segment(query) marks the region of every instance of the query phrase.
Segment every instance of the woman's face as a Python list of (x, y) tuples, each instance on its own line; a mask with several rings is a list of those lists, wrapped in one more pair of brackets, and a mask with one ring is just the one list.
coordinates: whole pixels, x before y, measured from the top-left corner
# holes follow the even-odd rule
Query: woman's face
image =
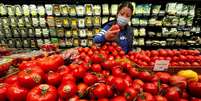
[(131, 9), (127, 7), (123, 7), (119, 12), (117, 16), (117, 17), (120, 16), (124, 17), (130, 20), (132, 15), (132, 10)]

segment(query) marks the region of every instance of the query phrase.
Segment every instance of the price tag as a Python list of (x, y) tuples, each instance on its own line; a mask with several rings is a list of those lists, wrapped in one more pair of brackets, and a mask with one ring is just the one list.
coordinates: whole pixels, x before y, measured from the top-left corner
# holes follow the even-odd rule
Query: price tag
[(152, 70), (157, 71), (164, 71), (168, 69), (169, 63), (171, 61), (167, 60), (156, 60), (154, 67), (154, 69)]

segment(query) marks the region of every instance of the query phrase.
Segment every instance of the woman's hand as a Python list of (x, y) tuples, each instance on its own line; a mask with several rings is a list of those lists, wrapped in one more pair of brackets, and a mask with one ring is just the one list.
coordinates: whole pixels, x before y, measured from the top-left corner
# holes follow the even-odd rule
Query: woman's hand
[(105, 39), (109, 41), (113, 41), (114, 40), (118, 37), (118, 33), (120, 32), (120, 28), (119, 25), (115, 24), (117, 25), (113, 25), (105, 34)]

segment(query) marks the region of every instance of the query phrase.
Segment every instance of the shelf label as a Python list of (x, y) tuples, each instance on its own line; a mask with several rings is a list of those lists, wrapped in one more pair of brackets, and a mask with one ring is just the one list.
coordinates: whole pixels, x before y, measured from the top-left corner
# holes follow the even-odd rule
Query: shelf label
[(167, 60), (156, 60), (155, 63), (153, 70), (154, 71), (164, 71), (168, 69), (169, 63), (171, 61)]

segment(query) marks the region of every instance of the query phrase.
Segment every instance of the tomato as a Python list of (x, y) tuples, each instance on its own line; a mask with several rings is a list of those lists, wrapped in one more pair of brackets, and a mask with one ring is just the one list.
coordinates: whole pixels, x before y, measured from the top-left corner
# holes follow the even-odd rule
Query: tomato
[(89, 47), (85, 47), (84, 49), (83, 47), (83, 51), (86, 53), (90, 50)]
[(109, 99), (105, 98), (101, 98), (96, 101), (109, 101)]
[(168, 101), (165, 97), (158, 95), (155, 96), (155, 101)]
[(160, 56), (167, 56), (168, 54), (166, 50), (162, 49), (160, 49), (159, 52)]
[(92, 55), (91, 59), (93, 63), (98, 63), (96, 64), (103, 62), (103, 60), (104, 60), (102, 55), (100, 54), (95, 54), (93, 55)]
[(158, 93), (158, 89), (156, 85), (152, 83), (145, 83), (143, 86), (145, 92), (152, 93), (150, 94), (156, 95)]
[(170, 77), (171, 77), (169, 73), (163, 72), (158, 72), (155, 74), (158, 78), (159, 76), (160, 81), (163, 83), (168, 83)]
[(178, 100), (180, 101), (189, 101), (186, 99), (181, 98), (181, 99)]
[(179, 61), (178, 64), (180, 66), (184, 66), (185, 65), (183, 61)]
[(129, 101), (132, 101), (137, 95), (138, 94), (136, 90), (135, 92), (135, 89), (131, 87), (127, 87), (124, 92), (124, 94), (125, 98)]
[(37, 64), (36, 61), (24, 61), (17, 67), (21, 70), (23, 70), (30, 67), (34, 67), (38, 65)]
[(65, 75), (64, 75), (62, 79), (62, 83), (68, 82), (69, 81), (76, 82), (76, 78), (71, 74), (67, 74)]
[(92, 69), (93, 72), (101, 72), (102, 70), (101, 65), (99, 64), (93, 64), (91, 69)]
[(89, 50), (87, 54), (90, 56), (94, 55), (93, 54), (93, 51), (91, 50)]
[(139, 84), (142, 88), (144, 84), (144, 82), (143, 81), (139, 79), (135, 79), (133, 82), (133, 84)]
[(174, 56), (174, 52), (173, 51), (168, 49), (167, 51), (166, 49), (166, 51), (168, 55), (168, 56), (172, 57), (170, 56)]
[(74, 96), (70, 98), (65, 100), (66, 101), (80, 101), (79, 97), (77, 95), (75, 96)]
[(114, 77), (113, 75), (109, 75), (106, 80), (108, 84), (112, 85), (111, 84), (113, 83)]
[(86, 74), (83, 79), (84, 83), (86, 83), (88, 85), (92, 85), (97, 81), (97, 77), (96, 76), (91, 74), (92, 73), (86, 73)]
[(19, 72), (18, 75), (19, 84), (24, 87), (29, 88), (31, 88), (41, 83), (42, 83), (43, 80), (45, 76), (45, 74), (44, 74), (42, 69), (38, 67), (33, 67), (35, 68), (27, 68), (22, 71)]
[(6, 95), (8, 87), (8, 84), (4, 83), (0, 83), (0, 101), (6, 101), (7, 97), (6, 96), (8, 95)]
[(129, 75), (125, 75), (124, 80), (126, 84), (127, 87), (130, 87), (132, 84), (132, 79)]
[(138, 78), (144, 81), (150, 81), (151, 79), (152, 78), (150, 73), (146, 71), (142, 72), (141, 71), (138, 75)]
[(85, 75), (86, 71), (86, 70), (83, 66), (79, 65), (78, 66), (78, 67), (72, 70), (73, 77), (74, 76), (77, 78), (81, 78)]
[(18, 76), (16, 75), (12, 75), (8, 77), (7, 77), (4, 82), (8, 84), (13, 84), (18, 81)]
[(113, 60), (106, 60), (106, 61), (101, 63), (101, 66), (105, 69), (109, 69), (117, 65), (117, 63)]
[(35, 87), (32, 89), (31, 90), (27, 95), (27, 100), (25, 101), (57, 101), (57, 89), (53, 86), (46, 84), (43, 84), (39, 85)]
[(78, 91), (77, 89), (79, 97), (81, 97), (85, 96), (86, 92), (86, 90), (88, 87), (89, 86), (84, 83), (80, 83), (80, 85), (79, 83), (77, 87)]
[(114, 87), (118, 90), (116, 91), (123, 91), (125, 89), (126, 85), (125, 81), (123, 81), (125, 80), (119, 77), (115, 77), (112, 82), (113, 82)]
[(172, 87), (170, 88), (169, 88), (165, 96), (168, 100), (169, 101), (179, 101), (180, 97), (179, 92), (178, 93), (177, 88), (173, 87)]
[(103, 77), (104, 76), (106, 77), (110, 75), (110, 72), (106, 70), (102, 70)]
[(200, 94), (201, 88), (201, 82), (197, 82), (193, 81), (195, 82), (190, 82), (189, 85), (189, 90), (191, 95), (195, 97), (201, 97), (201, 92)]
[(155, 101), (154, 97), (149, 93), (145, 92), (144, 91), (143, 95), (138, 97), (137, 100), (138, 101)]
[(26, 88), (20, 87), (21, 86), (17, 83), (15, 83), (9, 86), (8, 87), (7, 92), (7, 96), (9, 100), (10, 101), (26, 101), (26, 97), (28, 93), (28, 90)]
[(182, 61), (184, 61), (189, 60), (185, 57), (187, 56), (181, 55), (180, 54), (179, 59)]
[(121, 96), (116, 96), (109, 101), (127, 101), (125, 97)]
[(171, 59), (176, 62), (179, 61), (179, 57), (175, 56)]
[(123, 77), (123, 72), (120, 68), (120, 66), (116, 66), (116, 68), (115, 66), (113, 70), (112, 68), (112, 75), (115, 76), (119, 77)]
[(60, 75), (61, 76), (63, 77), (64, 75), (69, 73), (70, 72), (70, 68), (67, 68), (69, 67), (62, 65), (64, 66), (60, 66), (57, 71)]
[(194, 62), (190, 65), (195, 66), (199, 66), (201, 65), (197, 62)]
[(158, 56), (159, 55), (158, 51), (154, 50), (151, 51), (151, 56)]
[(180, 65), (176, 62), (173, 62), (172, 61), (171, 66), (177, 66)]
[(74, 96), (75, 96), (75, 95), (77, 91), (77, 87), (75, 83), (71, 81), (64, 83), (59, 86), (58, 91), (59, 96), (65, 99), (68, 99)]
[(192, 97), (190, 101), (201, 101), (201, 99), (199, 98)]
[(51, 71), (49, 71), (47, 75), (46, 83), (51, 85), (58, 86), (60, 83), (62, 78), (61, 77), (59, 73)]
[(49, 70), (53, 71), (57, 71), (58, 67), (62, 66), (64, 64), (64, 60), (62, 56), (58, 55), (54, 55), (47, 57), (43, 58), (40, 60), (39, 60), (37, 64), (46, 72), (51, 71)]
[(169, 80), (170, 84), (178, 87), (183, 90), (184, 89), (186, 88), (187, 84), (186, 78), (179, 76), (174, 75), (172, 76), (171, 76)]
[(101, 83), (102, 84), (98, 84), (93, 90), (93, 95), (97, 98), (103, 98), (107, 97), (107, 89), (106, 91), (107, 87), (106, 85)]
[(112, 97), (114, 94), (112, 87), (110, 85), (106, 85), (107, 95), (107, 97)]

